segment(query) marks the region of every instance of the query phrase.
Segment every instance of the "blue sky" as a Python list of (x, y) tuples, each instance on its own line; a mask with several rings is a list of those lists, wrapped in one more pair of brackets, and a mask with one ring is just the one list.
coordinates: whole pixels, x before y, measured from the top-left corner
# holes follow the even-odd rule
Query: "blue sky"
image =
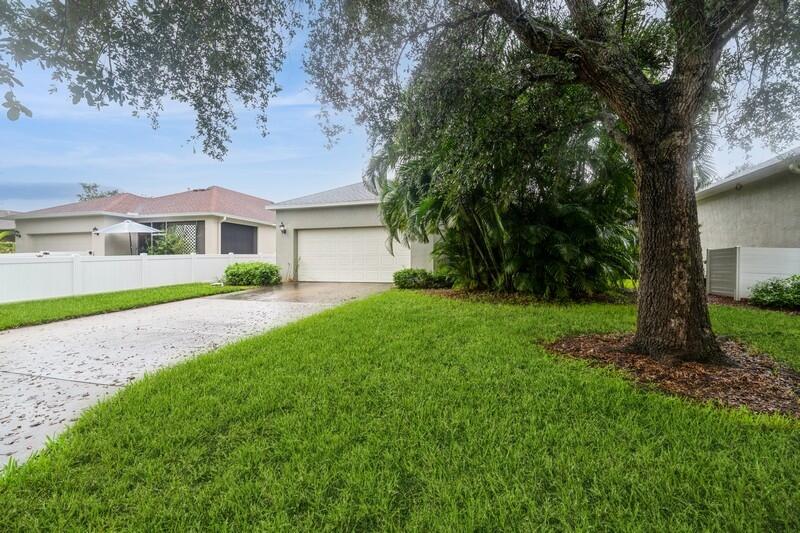
[[(95, 182), (107, 187), (143, 195), (159, 195), (212, 185), (217, 185), (278, 201), (358, 181), (370, 154), (365, 131), (351, 122), (347, 132), (330, 150), (315, 118), (319, 108), (302, 67), (302, 43), (296, 42), (279, 77), (283, 90), (269, 110), (270, 134), (264, 139), (258, 132), (252, 114), (241, 114), (226, 158), (222, 163), (205, 156), (198, 146), (187, 141), (194, 132), (194, 118), (189, 108), (170, 102), (160, 121), (160, 129), (153, 130), (148, 119), (132, 117), (129, 108), (108, 107), (98, 111), (83, 104), (73, 105), (63, 88), (53, 95), (48, 92), (51, 84), (48, 74), (35, 65), (27, 65), (19, 74), (25, 86), (16, 91), (17, 97), (34, 111), (33, 118), (11, 122), (0, 115), (0, 143), (3, 147), (0, 159), (0, 208), (25, 211), (74, 201), (81, 181)], [(723, 176), (745, 161), (745, 154), (738, 150), (730, 151), (724, 143), (717, 150), (715, 165), (718, 173)], [(756, 148), (750, 156), (756, 162), (772, 157), (768, 150)]]

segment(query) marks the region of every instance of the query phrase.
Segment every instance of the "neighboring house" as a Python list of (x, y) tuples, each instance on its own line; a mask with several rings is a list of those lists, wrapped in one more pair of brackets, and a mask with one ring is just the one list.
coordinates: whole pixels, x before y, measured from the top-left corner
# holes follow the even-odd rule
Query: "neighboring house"
[(0, 232), (10, 231), (9, 236), (2, 240), (7, 241), (14, 242), (14, 237), (15, 221), (11, 218), (19, 213), (15, 211), (5, 210), (0, 210)]
[(15, 229), (15, 221), (9, 218), (18, 213), (14, 211), (0, 210), (0, 237), (0, 254), (5, 254), (15, 252), (15, 238), (16, 234)]
[[(274, 253), (275, 243), (274, 213), (265, 209), (271, 201), (215, 186), (158, 197), (143, 197), (128, 193), (73, 203), (15, 215), (16, 228), (19, 233), (16, 252), (50, 251), (88, 253), (96, 255), (130, 255), (129, 236), (116, 234), (97, 234), (97, 230), (128, 219), (160, 229), (179, 233), (187, 244), (187, 253), (209, 254), (228, 253)], [(144, 235), (133, 235), (134, 253), (146, 252), (151, 237)]]
[(285, 278), (300, 281), (371, 282), (391, 282), (394, 271), (409, 267), (432, 269), (431, 243), (412, 243), (410, 249), (395, 241), (392, 254), (388, 247), (389, 236), (379, 217), (379, 198), (360, 182), (354, 184), (270, 205), (267, 209), (275, 212), (278, 231), (276, 237), (276, 258)]
[(800, 148), (791, 152), (735, 174), (726, 179), (708, 186), (697, 193), (698, 213), (703, 250), (741, 247), (800, 248)]

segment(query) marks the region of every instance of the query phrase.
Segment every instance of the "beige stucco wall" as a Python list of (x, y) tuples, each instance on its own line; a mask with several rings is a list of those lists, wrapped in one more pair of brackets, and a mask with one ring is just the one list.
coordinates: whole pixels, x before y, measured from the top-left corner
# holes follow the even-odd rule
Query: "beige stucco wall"
[(739, 246), (766, 247), (800, 247), (800, 175), (787, 171), (781, 175), (744, 185), (740, 190), (729, 190), (708, 198), (698, 201), (698, 215), (703, 249), (715, 249)]
[(94, 236), (91, 231), (95, 228), (101, 228), (121, 221), (121, 218), (101, 215), (94, 216), (64, 217), (33, 219), (17, 219), (16, 224), (21, 237), (17, 239), (16, 251), (23, 253), (37, 252), (42, 251), (87, 253), (91, 251), (97, 255), (110, 255), (120, 252), (124, 246), (124, 253), (128, 253), (129, 249), (127, 239), (120, 235), (108, 235)]
[[(296, 264), (297, 230), (311, 229), (367, 227), (383, 226), (379, 214), (379, 207), (375, 204), (359, 205), (282, 210), (276, 210), (276, 226), (283, 222), (286, 228), (285, 235), (279, 232), (275, 234), (276, 261), (285, 279), (296, 279)], [(430, 253), (432, 244), (411, 243), (411, 267), (432, 270), (433, 262)]]
[(257, 239), (257, 250), (259, 254), (276, 254), (276, 229), (272, 226), (258, 226)]
[[(91, 251), (96, 255), (130, 255), (130, 245), (127, 235), (92, 235), (92, 229), (105, 227), (122, 221), (124, 218), (100, 215), (88, 216), (60, 217), (17, 220), (17, 228), (21, 235), (17, 242), (17, 252), (37, 252), (45, 250), (50, 251), (87, 253)], [(224, 218), (217, 216), (189, 216), (166, 217), (137, 217), (136, 221), (141, 223), (171, 221), (169, 222), (203, 220), (205, 237), (204, 241), (206, 254), (220, 254), (220, 224)], [(228, 222), (258, 227), (257, 238), (258, 253), (267, 254), (275, 254), (275, 232), (274, 227), (227, 217)], [(134, 235), (134, 248), (136, 243)]]

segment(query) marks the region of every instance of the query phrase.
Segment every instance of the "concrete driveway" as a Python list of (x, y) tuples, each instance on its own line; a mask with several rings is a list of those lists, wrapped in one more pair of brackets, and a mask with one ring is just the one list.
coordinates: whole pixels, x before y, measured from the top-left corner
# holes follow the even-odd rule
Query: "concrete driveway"
[(10, 456), (21, 462), (43, 446), (48, 436), (56, 435), (85, 409), (138, 377), (233, 341), (285, 324), (349, 300), (386, 290), (387, 284), (335, 283), (289, 283), (277, 288), (242, 292), (196, 299), (0, 332), (0, 464), (0, 469)]

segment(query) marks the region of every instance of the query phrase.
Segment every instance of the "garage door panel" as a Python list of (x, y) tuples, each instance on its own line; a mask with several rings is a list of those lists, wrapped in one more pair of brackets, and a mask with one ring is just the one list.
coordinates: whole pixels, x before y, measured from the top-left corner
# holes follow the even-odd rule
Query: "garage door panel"
[(383, 227), (371, 227), (367, 228), (347, 228), (302, 230), (298, 231), (298, 280), (303, 281), (383, 282), (391, 282), (393, 273), (398, 270), (410, 266), (410, 249), (400, 245), (395, 245), (393, 256), (386, 248), (388, 234)]

